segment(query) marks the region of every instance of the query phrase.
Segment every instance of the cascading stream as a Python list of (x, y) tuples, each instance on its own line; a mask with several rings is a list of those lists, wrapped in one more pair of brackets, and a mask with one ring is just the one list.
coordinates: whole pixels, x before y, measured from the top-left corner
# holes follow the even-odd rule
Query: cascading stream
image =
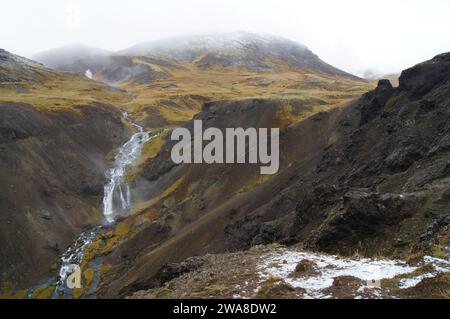
[[(138, 132), (133, 135), (120, 149), (115, 158), (114, 165), (105, 172), (107, 182), (104, 188), (104, 192), (102, 208), (103, 213), (108, 223), (112, 223), (118, 214), (127, 212), (131, 207), (132, 201), (130, 188), (126, 178), (126, 174), (128, 167), (134, 164), (136, 160), (140, 157), (144, 144), (149, 141), (152, 137), (150, 132), (145, 132), (143, 128), (130, 120), (127, 113), (123, 113), (123, 117), (136, 128)], [(71, 298), (72, 294), (71, 290), (66, 287), (66, 280), (72, 271), (72, 265), (80, 265), (83, 260), (85, 248), (94, 240), (100, 227), (98, 226), (82, 233), (74, 243), (61, 257), (61, 265), (59, 273), (59, 277), (53, 297), (56, 298)]]
[[(136, 124), (132, 125), (138, 129), (138, 133), (135, 133), (128, 142), (124, 144), (115, 158), (114, 166), (106, 171), (106, 176), (108, 180), (104, 188), (103, 207), (103, 212), (108, 222), (112, 222), (116, 214), (128, 211), (131, 205), (131, 199), (130, 188), (126, 179), (126, 169), (131, 165), (140, 157), (144, 144), (152, 138), (149, 132), (145, 132), (142, 127)], [(124, 113), (124, 118), (128, 119), (127, 113)]]

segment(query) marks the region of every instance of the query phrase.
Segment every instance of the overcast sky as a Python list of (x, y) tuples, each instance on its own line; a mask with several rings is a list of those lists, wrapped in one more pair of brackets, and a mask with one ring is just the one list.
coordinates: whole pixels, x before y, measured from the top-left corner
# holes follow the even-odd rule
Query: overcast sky
[(110, 50), (122, 49), (137, 43), (176, 35), (217, 32), (244, 31), (269, 33), (286, 37), (305, 44), (325, 61), (344, 70), (358, 74), (370, 69), (383, 73), (395, 72), (432, 57), (437, 54), (450, 50), (450, 0), (376, 0), (372, 1), (352, 0), (318, 0), (312, 1), (290, 0), (153, 0), (36, 0), (2, 1), (0, 13), (0, 47), (28, 57), (40, 51), (72, 43), (81, 43)]

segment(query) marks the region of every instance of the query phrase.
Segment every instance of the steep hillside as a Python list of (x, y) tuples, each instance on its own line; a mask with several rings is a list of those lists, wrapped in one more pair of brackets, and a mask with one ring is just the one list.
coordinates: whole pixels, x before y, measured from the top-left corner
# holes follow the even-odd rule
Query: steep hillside
[[(202, 165), (186, 164), (177, 166), (170, 163), (170, 142), (162, 146), (157, 156), (147, 162), (135, 179), (135, 190), (142, 198), (142, 203), (137, 208), (137, 214), (125, 220), (127, 236), (99, 237), (94, 247), (108, 246), (107, 252), (93, 248), (94, 256), (102, 256), (110, 271), (105, 273), (98, 293), (102, 296), (125, 295), (135, 290), (160, 284), (155, 276), (165, 263), (181, 261), (190, 256), (212, 252), (246, 249), (254, 245), (275, 242), (286, 244), (299, 243), (305, 248), (343, 255), (361, 254), (368, 256), (380, 255), (412, 260), (420, 258), (424, 254), (443, 255), (450, 242), (449, 225), (449, 122), (450, 54), (444, 54), (403, 72), (397, 90), (387, 81), (380, 81), (378, 87), (345, 107), (318, 113), (283, 129), (280, 135), (281, 164), (279, 173), (269, 178), (261, 178), (258, 165)], [(205, 120), (205, 127), (243, 126), (270, 127), (275, 124), (277, 113), (284, 107), (284, 101), (274, 100), (249, 100), (234, 102), (208, 103), (196, 118)], [(298, 112), (304, 110), (304, 106), (300, 103), (294, 108)]]
[(7, 50), (0, 49), (0, 83), (3, 85), (9, 82), (38, 82), (43, 79), (52, 75), (56, 75), (58, 73), (45, 68), (40, 64), (26, 58), (10, 54)]
[(28, 287), (44, 277), (58, 261), (60, 255), (82, 230), (101, 221), (98, 202), (103, 189), (105, 168), (109, 165), (107, 156), (130, 135), (130, 129), (122, 120), (122, 113), (115, 103), (129, 99), (121, 92), (85, 78), (49, 69), (37, 63), (17, 56), (2, 50), (0, 54), (0, 250), (0, 281), (3, 292), (4, 285), (13, 289)]

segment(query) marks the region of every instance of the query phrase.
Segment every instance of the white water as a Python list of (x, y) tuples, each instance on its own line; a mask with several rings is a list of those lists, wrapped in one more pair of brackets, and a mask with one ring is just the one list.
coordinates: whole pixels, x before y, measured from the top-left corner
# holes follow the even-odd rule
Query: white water
[[(150, 132), (144, 132), (142, 127), (131, 122), (126, 112), (122, 116), (138, 130), (120, 149), (115, 159), (114, 165), (105, 172), (108, 181), (104, 188), (103, 207), (103, 213), (106, 219), (109, 223), (113, 222), (116, 213), (125, 212), (131, 207), (131, 199), (130, 188), (126, 180), (125, 175), (127, 168), (133, 164), (138, 159), (141, 154), (144, 144), (151, 139)], [(72, 294), (71, 289), (67, 289), (66, 280), (73, 270), (71, 265), (80, 265), (83, 259), (85, 248), (96, 239), (99, 226), (82, 233), (75, 242), (61, 257), (61, 265), (59, 273), (59, 279), (56, 286), (53, 298), (71, 298)]]
[(84, 253), (85, 248), (95, 239), (98, 228), (94, 228), (84, 232), (81, 234), (73, 245), (69, 247), (67, 251), (62, 255), (61, 260), (61, 265), (59, 273), (59, 279), (56, 286), (53, 298), (58, 298), (64, 296), (67, 298), (72, 296), (72, 290), (67, 288), (66, 281), (69, 276), (73, 272), (72, 265), (80, 265), (83, 259)]
[[(103, 208), (103, 212), (108, 222), (113, 222), (114, 218), (117, 213), (125, 212), (131, 208), (131, 199), (130, 188), (125, 177), (127, 168), (135, 162), (140, 157), (144, 144), (151, 139), (150, 132), (144, 132), (142, 127), (136, 124), (132, 125), (138, 129), (138, 133), (135, 133), (128, 142), (123, 145), (115, 158), (114, 166), (105, 172), (108, 181), (104, 187)], [(128, 119), (127, 113), (124, 113), (124, 117)]]

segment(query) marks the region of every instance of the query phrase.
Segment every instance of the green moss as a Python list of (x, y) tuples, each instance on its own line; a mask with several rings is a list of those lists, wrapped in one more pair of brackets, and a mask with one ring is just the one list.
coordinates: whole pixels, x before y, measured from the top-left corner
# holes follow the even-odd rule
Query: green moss
[(161, 200), (166, 198), (170, 196), (180, 187), (184, 180), (184, 177), (181, 177), (176, 181), (162, 193), (159, 197)]
[(129, 233), (131, 228), (129, 223), (125, 222), (121, 222), (116, 225), (114, 234), (121, 237), (128, 234)]
[(3, 282), (0, 286), (0, 299), (23, 299), (27, 297), (27, 293), (28, 291), (26, 289), (22, 290), (14, 291), (11, 286), (9, 282)]
[(121, 241), (123, 237), (128, 235), (130, 233), (131, 229), (131, 225), (127, 222), (121, 222), (117, 224), (116, 224), (113, 231), (109, 234), (105, 244), (102, 250), (102, 254), (105, 254), (109, 252)]
[(125, 173), (125, 178), (130, 185), (135, 181), (136, 177), (143, 169), (143, 165), (156, 156), (164, 143), (164, 138), (166, 131), (161, 129), (152, 131), (152, 134), (159, 134), (155, 137), (154, 137), (149, 141), (145, 143), (143, 148), (142, 153), (136, 164), (133, 166), (128, 167)]
[(147, 160), (154, 158), (159, 152), (161, 148), (164, 143), (164, 135), (166, 135), (162, 133), (157, 136), (153, 138), (144, 145), (143, 150), (143, 155), (146, 161)]
[(95, 270), (93, 268), (89, 268), (84, 271), (83, 275), (85, 282), (85, 286), (87, 290), (92, 285), (95, 273)]
[(125, 173), (125, 177), (128, 183), (131, 184), (135, 181), (136, 177), (142, 170), (142, 165), (150, 161), (156, 157), (164, 143), (165, 139), (164, 138), (168, 131), (158, 130), (160, 131), (153, 131), (152, 134), (159, 134), (154, 137), (144, 144), (141, 156), (137, 163), (134, 167), (129, 167)]
[(101, 248), (103, 244), (103, 240), (100, 238), (98, 238), (90, 244), (85, 248), (82, 262), (80, 266), (81, 270), (85, 269), (86, 265), (92, 260), (93, 260), (96, 254)]
[(82, 288), (74, 288), (72, 291), (72, 295), (73, 299), (80, 299), (84, 293), (84, 289)]
[(257, 175), (255, 178), (245, 183), (238, 191), (238, 193), (244, 193), (253, 189), (258, 186), (263, 184), (273, 177), (273, 175)]
[(47, 285), (35, 289), (32, 294), (32, 299), (51, 299), (52, 296), (55, 289), (53, 286), (49, 286)]

